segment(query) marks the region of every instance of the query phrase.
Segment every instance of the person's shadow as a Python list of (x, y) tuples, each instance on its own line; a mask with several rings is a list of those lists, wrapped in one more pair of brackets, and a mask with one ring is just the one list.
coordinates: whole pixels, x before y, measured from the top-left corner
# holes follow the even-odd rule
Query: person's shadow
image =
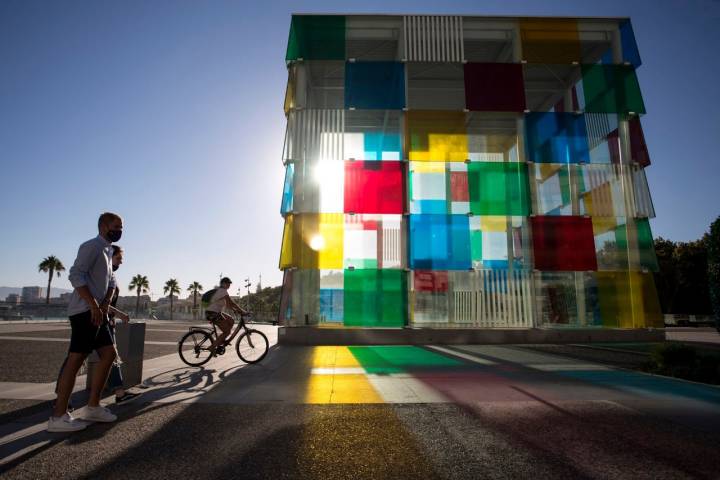
[[(48, 401), (24, 410), (27, 416), (15, 414), (12, 422), (0, 426), (0, 436), (7, 439), (0, 442), (0, 473), (4, 472), (62, 441), (67, 440), (74, 444), (95, 440), (113, 428), (116, 422), (99, 425), (85, 430), (81, 436), (75, 432), (53, 433), (46, 431), (48, 414), (52, 407), (52, 402)], [(240, 367), (235, 365), (222, 370), (208, 368), (180, 367), (170, 369), (147, 378), (135, 388), (144, 390), (141, 403), (119, 406), (113, 410), (118, 416), (118, 420), (143, 415), (170, 404), (181, 402), (206, 395), (216, 383)], [(87, 391), (73, 393), (72, 400), (75, 405), (84, 405), (87, 400)], [(82, 418), (82, 408), (75, 412), (77, 417)]]

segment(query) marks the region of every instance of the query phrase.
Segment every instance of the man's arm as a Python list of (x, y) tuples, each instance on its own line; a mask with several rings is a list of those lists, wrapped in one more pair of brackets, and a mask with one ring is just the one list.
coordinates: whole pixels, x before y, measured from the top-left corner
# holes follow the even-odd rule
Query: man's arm
[(129, 315), (113, 306), (109, 306), (108, 308), (109, 312), (113, 313), (124, 322), (129, 322)]
[(235, 302), (231, 299), (230, 295), (228, 294), (225, 298), (225, 302), (227, 307), (233, 310), (242, 314), (247, 314), (248, 312), (242, 308)]
[(75, 261), (69, 272), (68, 279), (79, 295), (90, 307), (92, 318), (92, 324), (99, 326), (102, 322), (103, 314), (96, 300), (92, 295), (87, 286), (87, 279), (88, 273), (96, 258), (97, 252), (93, 245), (85, 243), (80, 247)]
[(105, 296), (100, 305), (100, 308), (104, 314), (108, 314), (108, 308), (109, 306), (115, 291), (116, 286), (115, 288), (114, 284), (111, 284), (108, 288), (108, 289)]

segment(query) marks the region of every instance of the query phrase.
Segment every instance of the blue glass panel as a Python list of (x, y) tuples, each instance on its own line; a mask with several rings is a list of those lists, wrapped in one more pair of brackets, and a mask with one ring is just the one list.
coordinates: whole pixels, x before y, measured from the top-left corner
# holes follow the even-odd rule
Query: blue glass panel
[(454, 215), (422, 214), (420, 215), (410, 215), (410, 266), (414, 269), (445, 270), (468, 270), (471, 266), (469, 218), (465, 215)]
[(319, 294), (320, 314), (323, 322), (343, 322), (343, 309), (344, 297), (342, 289), (320, 289)]
[(620, 29), (622, 52), (624, 61), (631, 64), (636, 68), (642, 64), (633, 29), (630, 20), (625, 20), (620, 25), (619, 29)]
[(283, 191), (282, 197), (281, 208), (281, 214), (285, 214), (293, 210), (293, 192), (294, 170), (294, 164), (288, 164), (286, 168), (286, 172)]
[(404, 65), (399, 62), (347, 62), (345, 72), (345, 108), (368, 109), (402, 109), (405, 105), (405, 94)]
[(415, 200), (411, 202), (410, 208), (412, 214), (419, 214), (423, 213), (434, 214), (447, 214), (447, 202), (444, 200)]
[(562, 113), (550, 112), (546, 113), (534, 112), (525, 115), (525, 132), (527, 151), (527, 157), (529, 161), (539, 163), (589, 163), (590, 158), (586, 124), (584, 116), (572, 113)]
[(384, 160), (390, 152), (397, 155), (390, 155), (396, 159), (401, 159), (401, 142), (399, 134), (387, 134), (378, 132), (376, 133), (369, 132), (364, 134), (363, 139), (365, 155), (365, 160)]

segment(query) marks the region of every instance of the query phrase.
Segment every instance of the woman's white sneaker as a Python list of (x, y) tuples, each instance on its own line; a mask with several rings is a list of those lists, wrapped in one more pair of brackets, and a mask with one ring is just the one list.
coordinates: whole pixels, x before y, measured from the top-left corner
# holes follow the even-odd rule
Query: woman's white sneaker
[(82, 430), (86, 428), (88, 424), (80, 420), (74, 418), (67, 413), (60, 417), (51, 416), (48, 421), (47, 431), (52, 432), (70, 432)]
[(85, 420), (97, 422), (113, 422), (117, 420), (117, 416), (110, 412), (107, 408), (99, 406), (95, 407), (87, 406), (84, 413), (83, 418)]

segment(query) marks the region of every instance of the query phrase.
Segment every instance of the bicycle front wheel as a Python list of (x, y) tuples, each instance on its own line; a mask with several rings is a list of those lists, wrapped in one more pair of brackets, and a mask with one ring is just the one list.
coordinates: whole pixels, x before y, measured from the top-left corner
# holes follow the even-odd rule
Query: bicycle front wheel
[(261, 331), (249, 329), (240, 336), (236, 344), (236, 350), (240, 359), (249, 364), (256, 363), (262, 360), (268, 352), (269, 344), (267, 337)]
[(213, 341), (212, 336), (209, 332), (201, 330), (192, 330), (183, 336), (178, 345), (178, 352), (180, 357), (183, 362), (190, 366), (199, 366), (203, 365), (209, 361), (212, 355), (210, 349)]

